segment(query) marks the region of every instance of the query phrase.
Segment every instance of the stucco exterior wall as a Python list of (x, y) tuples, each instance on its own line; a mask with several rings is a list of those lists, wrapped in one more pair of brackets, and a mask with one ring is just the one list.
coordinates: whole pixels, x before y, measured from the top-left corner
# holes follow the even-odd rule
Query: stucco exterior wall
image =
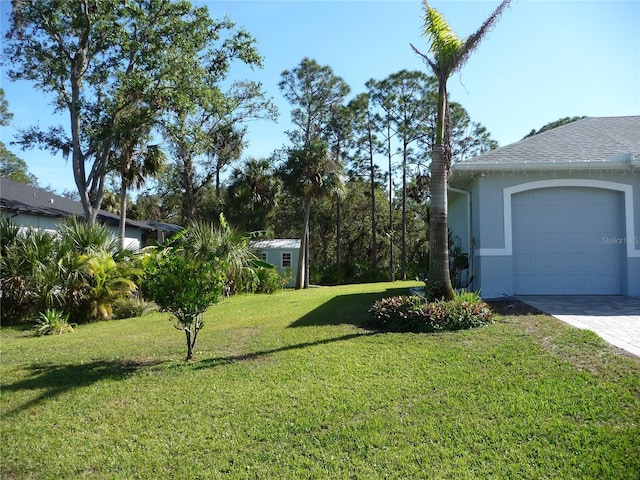
[[(471, 286), (474, 290), (480, 290), (484, 298), (494, 298), (513, 294), (513, 266), (510, 235), (511, 223), (509, 198), (505, 205), (505, 192), (517, 191), (521, 188), (528, 188), (527, 184), (538, 187), (546, 185), (553, 186), (571, 185), (604, 188), (612, 187), (620, 192), (625, 236), (618, 240), (626, 244), (624, 263), (623, 293), (632, 296), (640, 296), (640, 172), (629, 173), (591, 171), (574, 173), (565, 172), (531, 173), (527, 174), (497, 173), (478, 175), (462, 189), (469, 192), (471, 196), (471, 209), (466, 209), (462, 206), (465, 201), (464, 195), (460, 194), (450, 195), (449, 211), (450, 225), (453, 235), (468, 237), (464, 227), (468, 222), (471, 226), (471, 233), (473, 252), (473, 282)], [(468, 212), (470, 216), (470, 220), (458, 218)]]
[(464, 193), (449, 190), (448, 194), (449, 204), (448, 216), (449, 214), (449, 228), (452, 233), (454, 244), (463, 249), (464, 252), (469, 253), (471, 250), (470, 221), (469, 223), (470, 215), (469, 205), (470, 195), (462, 194)]

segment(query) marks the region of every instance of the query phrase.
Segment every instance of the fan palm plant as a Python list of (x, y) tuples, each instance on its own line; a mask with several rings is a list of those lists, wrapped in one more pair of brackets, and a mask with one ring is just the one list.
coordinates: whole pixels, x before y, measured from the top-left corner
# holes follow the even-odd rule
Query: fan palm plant
[(267, 224), (267, 220), (278, 205), (281, 187), (281, 180), (272, 173), (271, 164), (267, 159), (250, 159), (240, 168), (234, 169), (231, 176), (231, 182), (227, 190), (227, 209), (229, 220), (235, 225), (245, 231), (263, 230)]
[(62, 252), (73, 251), (79, 253), (88, 253), (93, 250), (98, 250), (103, 249), (113, 253), (118, 249), (118, 242), (115, 236), (111, 234), (103, 224), (99, 223), (89, 223), (75, 217), (70, 217), (61, 224), (59, 228), (60, 248)]
[(184, 251), (193, 258), (203, 262), (217, 260), (222, 261), (225, 266), (225, 286), (229, 294), (237, 291), (245, 269), (257, 266), (267, 266), (258, 260), (249, 244), (250, 239), (260, 234), (260, 232), (245, 233), (241, 234), (230, 226), (223, 215), (220, 215), (220, 227), (215, 227), (207, 223), (197, 222), (192, 223), (188, 229), (184, 230), (179, 240), (179, 244)]

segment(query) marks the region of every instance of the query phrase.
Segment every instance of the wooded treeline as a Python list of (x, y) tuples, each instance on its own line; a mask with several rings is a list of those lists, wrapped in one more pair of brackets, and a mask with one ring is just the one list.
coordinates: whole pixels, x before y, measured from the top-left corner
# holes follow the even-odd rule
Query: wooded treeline
[[(4, 52), (9, 79), (31, 81), (36, 89), (56, 94), (55, 110), (68, 113), (70, 124), (42, 129), (36, 126), (20, 132), (15, 142), (25, 148), (39, 146), (70, 157), (78, 193), (87, 221), (93, 221), (100, 206), (131, 218), (163, 221), (184, 225), (196, 220), (217, 221), (221, 212), (237, 230), (264, 230), (274, 238), (302, 238), (300, 284), (405, 278), (427, 270), (429, 173), (430, 156), (436, 133), (437, 79), (419, 71), (399, 71), (383, 79), (370, 79), (363, 92), (356, 92), (333, 70), (308, 58), (281, 74), (280, 91), (290, 104), (292, 130), (288, 131), (289, 145), (274, 145), (274, 153), (267, 158), (243, 158), (248, 142), (246, 121), (257, 119), (276, 119), (279, 113), (259, 82), (233, 78), (233, 64), (240, 63), (259, 69), (264, 59), (257, 53), (255, 38), (228, 19), (214, 20), (206, 6), (195, 7), (186, 1), (153, 0), (88, 1), (51, 4), (36, 2), (14, 2)], [(498, 146), (481, 124), (472, 120), (461, 104), (449, 101), (449, 129), (454, 161), (473, 156)], [(131, 202), (129, 191), (147, 185)]]
[[(295, 128), (288, 132), (290, 145), (277, 150), (268, 158), (238, 160), (242, 154), (242, 144), (228, 164), (216, 165), (205, 155), (195, 158), (201, 188), (192, 195), (193, 211), (185, 209), (185, 196), (190, 195), (181, 183), (181, 165), (174, 159), (152, 186), (139, 194), (130, 211), (134, 218), (159, 220), (181, 224), (195, 218), (214, 222), (222, 212), (237, 229), (248, 231), (265, 230), (272, 238), (302, 238), (307, 227), (309, 232), (308, 258), (312, 283), (333, 283), (411, 277), (426, 272), (428, 249), (429, 154), (435, 133), (437, 83), (434, 78), (418, 71), (401, 71), (381, 80), (369, 80), (365, 92), (352, 94), (349, 86), (328, 67), (306, 58), (294, 69), (282, 73), (281, 90), (291, 104), (291, 119)], [(451, 101), (451, 132), (455, 162), (498, 147), (484, 127), (471, 119), (462, 105)], [(233, 165), (223, 183), (210, 181), (224, 174), (229, 165)], [(305, 213), (310, 216), (305, 228)]]

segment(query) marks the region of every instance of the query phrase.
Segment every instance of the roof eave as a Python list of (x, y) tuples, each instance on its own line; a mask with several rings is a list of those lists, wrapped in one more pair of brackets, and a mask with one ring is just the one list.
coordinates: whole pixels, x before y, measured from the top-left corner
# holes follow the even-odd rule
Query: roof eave
[(479, 163), (457, 164), (453, 166), (453, 171), (473, 173), (490, 172), (494, 171), (499, 172), (542, 171), (540, 170), (555, 171), (598, 170), (604, 170), (608, 171), (615, 170), (623, 171), (636, 170), (640, 168), (640, 159), (636, 159), (631, 161), (619, 162), (604, 161), (600, 162), (533, 162), (511, 163)]

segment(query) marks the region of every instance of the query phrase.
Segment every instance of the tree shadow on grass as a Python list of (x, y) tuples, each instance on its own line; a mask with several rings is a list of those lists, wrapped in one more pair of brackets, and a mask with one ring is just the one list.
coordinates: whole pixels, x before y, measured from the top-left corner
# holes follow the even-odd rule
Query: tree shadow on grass
[(352, 339), (376, 334), (376, 332), (362, 332), (358, 333), (349, 334), (338, 337), (324, 339), (315, 341), (283, 346), (281, 347), (244, 354), (210, 358), (199, 361), (194, 365), (193, 369), (201, 369), (210, 368), (231, 363), (258, 359), (275, 353), (312, 347), (342, 341), (347, 341)]
[(301, 317), (290, 325), (289, 328), (314, 326), (349, 324), (365, 328), (369, 320), (369, 316), (368, 311), (372, 306), (374, 302), (383, 298), (409, 294), (408, 287), (387, 289), (385, 292), (365, 293), (361, 293), (337, 296), (319, 306), (310, 312)]
[(45, 364), (34, 364), (28, 367), (31, 373), (28, 377), (11, 384), (1, 384), (0, 387), (5, 393), (25, 390), (42, 391), (38, 396), (27, 402), (8, 411), (3, 411), (3, 415), (13, 415), (32, 407), (36, 406), (42, 402), (71, 390), (88, 386), (102, 380), (120, 380), (143, 368), (155, 365), (160, 362), (108, 361), (95, 361), (90, 363), (61, 365)]

